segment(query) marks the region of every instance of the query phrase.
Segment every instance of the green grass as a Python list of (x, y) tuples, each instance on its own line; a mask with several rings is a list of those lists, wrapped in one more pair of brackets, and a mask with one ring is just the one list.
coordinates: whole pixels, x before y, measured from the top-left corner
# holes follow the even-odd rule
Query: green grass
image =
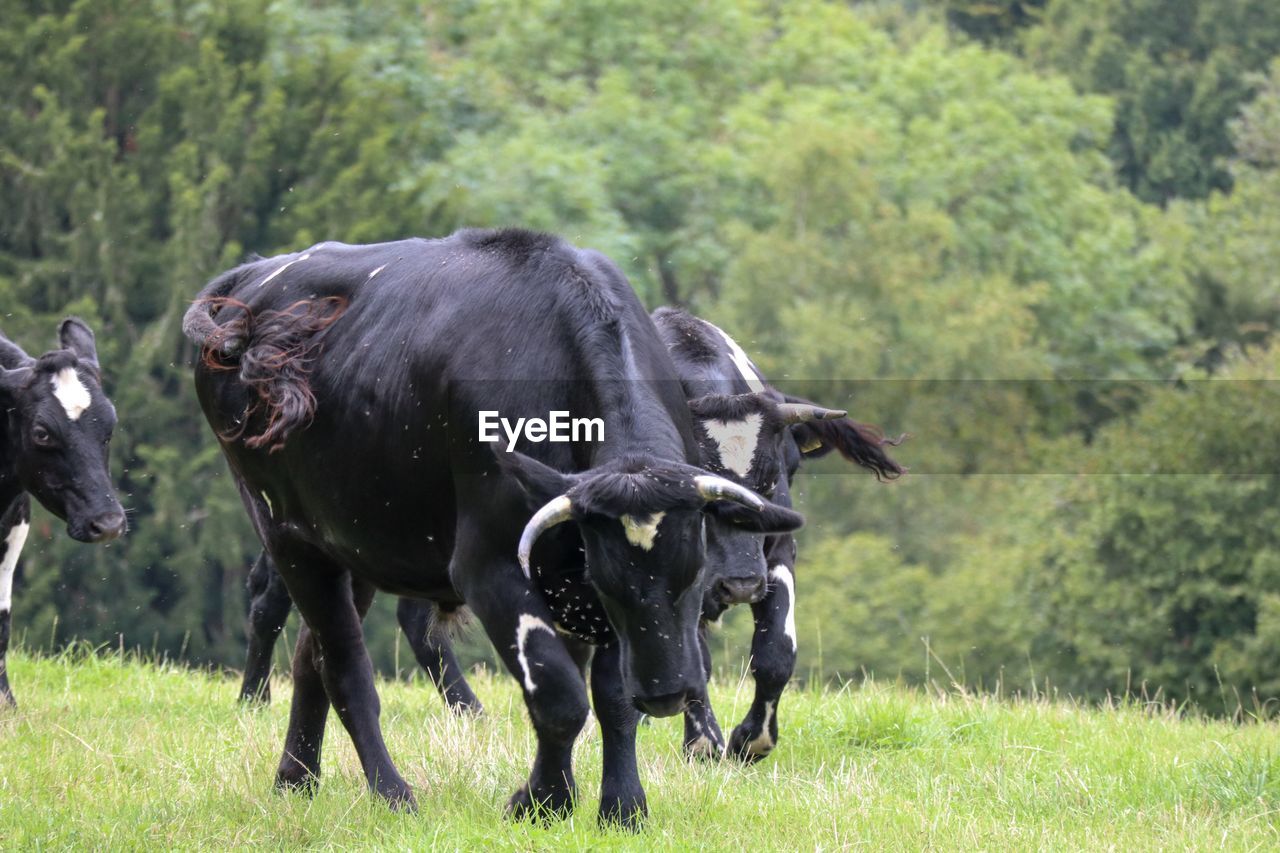
[[(11, 658), (11, 676), (22, 706), (0, 712), (0, 848), (225, 848), (233, 845), (548, 850), (943, 848), (984, 849), (1274, 849), (1280, 842), (1280, 729), (1273, 723), (1245, 725), (1190, 719), (1132, 706), (1099, 709), (1043, 700), (1004, 701), (873, 686), (837, 691), (793, 691), (783, 699), (782, 740), (774, 755), (755, 767), (689, 765), (680, 757), (678, 719), (659, 720), (641, 730), (640, 755), (652, 815), (640, 836), (596, 828), (600, 738), (590, 722), (577, 749), (580, 802), (574, 818), (544, 828), (502, 819), (501, 804), (527, 773), (533, 739), (512, 680), (478, 675), (473, 682), (488, 711), (481, 720), (455, 719), (423, 682), (381, 684), (384, 729), (398, 766), (417, 790), (421, 810), (415, 815), (392, 814), (367, 795), (349, 739), (331, 716), (322, 786), (315, 798), (275, 794), (270, 785), (287, 718), (288, 682), (275, 682), (276, 702), (265, 711), (237, 708), (234, 679), (106, 655)], [(749, 683), (721, 680), (712, 691), (723, 722), (739, 719), (749, 699)]]

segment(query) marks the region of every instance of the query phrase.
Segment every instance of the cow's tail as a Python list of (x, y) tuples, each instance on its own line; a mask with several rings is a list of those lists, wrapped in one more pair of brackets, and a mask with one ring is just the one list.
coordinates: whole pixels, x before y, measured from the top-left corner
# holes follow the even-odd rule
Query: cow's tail
[[(309, 424), (318, 405), (307, 375), (320, 346), (319, 334), (346, 312), (347, 300), (338, 296), (299, 300), (279, 310), (257, 310), (229, 295), (239, 279), (236, 269), (210, 282), (186, 315), (183, 332), (201, 347), (201, 363), (211, 371), (237, 371), (240, 382), (252, 391), (253, 398), (239, 421), (239, 428), (223, 436), (227, 440), (242, 440), (250, 449), (280, 450), (293, 430)], [(252, 424), (263, 424), (259, 433), (245, 437)]]
[[(879, 427), (858, 422), (849, 417), (833, 420), (815, 420), (793, 426), (792, 431), (805, 457), (820, 457), (834, 450), (850, 461), (871, 471), (879, 481), (898, 479), (908, 470), (889, 455), (887, 448), (899, 446), (910, 436), (904, 433), (895, 438), (887, 437)], [(813, 405), (810, 401), (784, 394), (787, 402)]]
[(214, 318), (218, 300), (224, 300), (239, 281), (244, 268), (239, 266), (218, 276), (205, 286), (183, 316), (182, 330), (185, 336), (203, 350), (210, 339), (218, 333), (219, 326)]

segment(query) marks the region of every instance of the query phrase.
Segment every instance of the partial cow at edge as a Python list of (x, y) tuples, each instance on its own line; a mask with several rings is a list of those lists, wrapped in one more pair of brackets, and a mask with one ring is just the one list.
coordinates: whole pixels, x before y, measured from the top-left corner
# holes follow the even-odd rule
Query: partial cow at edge
[(126, 518), (109, 476), (108, 447), (117, 418), (114, 407), (103, 391), (93, 331), (82, 321), (72, 317), (61, 322), (58, 333), (59, 348), (34, 359), (0, 332), (0, 401), (7, 412), (0, 437), (0, 673), (0, 705), (16, 703), (8, 681), (6, 658), (11, 630), (11, 604), (13, 576), (29, 530), (31, 495), (66, 524), (68, 534), (81, 542), (103, 542), (117, 538), (126, 531)]

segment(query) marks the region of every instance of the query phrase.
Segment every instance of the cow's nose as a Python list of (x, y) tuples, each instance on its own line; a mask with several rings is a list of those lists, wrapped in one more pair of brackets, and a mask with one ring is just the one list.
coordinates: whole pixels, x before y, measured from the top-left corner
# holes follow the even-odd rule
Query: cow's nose
[(763, 577), (757, 576), (724, 578), (716, 582), (716, 594), (724, 604), (732, 604), (753, 603), (759, 601), (765, 593), (765, 581)]
[(124, 534), (127, 524), (126, 517), (122, 511), (115, 510), (100, 515), (88, 523), (88, 531), (91, 541), (95, 542), (108, 541), (118, 538)]
[(653, 717), (666, 717), (674, 715), (684, 710), (687, 702), (687, 691), (679, 691), (679, 692), (649, 697), (636, 697), (634, 704), (642, 712)]

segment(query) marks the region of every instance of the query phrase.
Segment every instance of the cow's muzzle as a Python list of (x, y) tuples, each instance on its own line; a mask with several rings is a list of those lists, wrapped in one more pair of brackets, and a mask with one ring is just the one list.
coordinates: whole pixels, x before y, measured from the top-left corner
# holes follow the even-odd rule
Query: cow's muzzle
[(637, 709), (646, 714), (653, 717), (665, 717), (672, 716), (684, 710), (687, 704), (687, 691), (682, 690), (674, 693), (652, 696), (636, 696), (634, 702)]
[(127, 520), (124, 512), (120, 510), (113, 510), (100, 514), (90, 519), (81, 526), (68, 525), (68, 532), (74, 538), (82, 542), (97, 543), (111, 541), (123, 536), (127, 529)]
[(766, 583), (764, 577), (757, 575), (752, 576), (723, 578), (716, 581), (713, 586), (713, 593), (720, 602), (726, 606), (757, 603), (764, 597), (766, 590)]

